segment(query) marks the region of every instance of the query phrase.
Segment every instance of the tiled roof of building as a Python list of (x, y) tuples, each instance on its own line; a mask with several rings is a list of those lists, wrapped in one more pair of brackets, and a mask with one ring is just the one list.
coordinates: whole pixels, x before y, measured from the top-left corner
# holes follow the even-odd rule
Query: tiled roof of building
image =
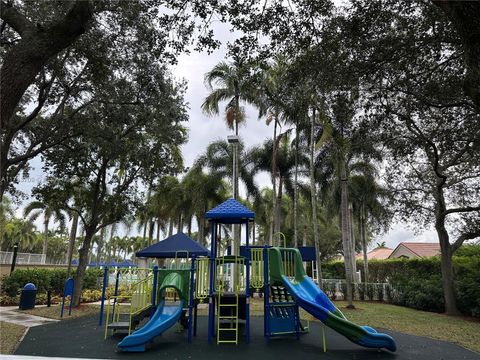
[[(372, 250), (367, 253), (368, 260), (377, 259), (375, 260), (380, 260), (387, 259), (393, 251), (393, 249), (387, 247), (383, 247), (381, 248), (379, 247)], [(363, 260), (363, 253), (360, 253), (356, 255), (357, 260), (358, 259)]]
[(431, 257), (436, 256), (440, 254), (440, 244), (438, 243), (412, 242), (403, 242), (399, 244), (399, 246), (403, 245), (416, 254), (421, 257)]

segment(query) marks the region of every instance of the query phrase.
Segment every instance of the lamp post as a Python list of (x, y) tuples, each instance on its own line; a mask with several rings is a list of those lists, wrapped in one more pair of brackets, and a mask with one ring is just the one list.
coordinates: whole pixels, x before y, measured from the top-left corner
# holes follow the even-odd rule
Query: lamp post
[(14, 244), (13, 249), (12, 263), (11, 264), (10, 275), (15, 269), (16, 261), (18, 249), (18, 242)]
[(228, 143), (232, 144), (233, 150), (233, 172), (232, 176), (233, 188), (233, 195), (234, 199), (238, 200), (238, 149), (239, 137), (236, 135), (229, 135), (231, 136), (227, 136), (227, 139)]
[[(233, 150), (233, 169), (232, 173), (233, 191), (233, 196), (235, 200), (238, 200), (238, 147), (239, 139), (238, 135), (231, 135), (226, 137), (229, 144), (232, 144)], [(238, 224), (233, 224), (233, 246), (231, 246), (233, 255), (239, 255), (240, 239), (240, 228)], [(237, 265), (236, 263), (232, 266), (233, 273), (232, 282), (234, 284), (236, 283)]]

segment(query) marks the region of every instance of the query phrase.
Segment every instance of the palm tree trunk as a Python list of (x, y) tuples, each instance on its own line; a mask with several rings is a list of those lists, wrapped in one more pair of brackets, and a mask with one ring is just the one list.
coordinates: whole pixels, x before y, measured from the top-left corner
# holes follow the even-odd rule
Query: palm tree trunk
[(298, 128), (298, 120), (297, 118), (295, 129), (296, 134), (295, 137), (295, 162), (294, 185), (294, 202), (293, 206), (294, 208), (293, 212), (294, 232), (294, 247), (297, 248), (298, 246), (298, 221), (297, 217), (298, 213), (298, 151), (299, 151), (298, 147), (299, 143)]
[(102, 251), (104, 241), (105, 231), (105, 227), (102, 227), (100, 231), (100, 234), (97, 249), (97, 253), (96, 262), (98, 266), (101, 261)]
[(143, 244), (142, 245), (144, 249), (146, 246), (146, 240), (147, 230), (148, 220), (146, 219), (144, 219), (145, 223), (144, 221), (143, 231), (143, 235), (142, 240)]
[(268, 241), (268, 245), (271, 246), (273, 246), (273, 221), (271, 221), (269, 225)]
[(282, 205), (283, 187), (283, 179), (281, 175), (279, 176), (278, 189), (276, 207), (277, 207), (275, 217), (275, 234), (277, 234), (276, 242), (275, 246), (283, 246), (283, 244), (281, 244), (281, 239), (280, 235), (281, 229), (281, 209)]
[(316, 189), (314, 171), (315, 171), (314, 164), (314, 156), (315, 138), (314, 133), (315, 129), (316, 113), (315, 108), (313, 108), (312, 115), (311, 123), (310, 146), (310, 180), (311, 200), (312, 212), (313, 234), (316, 257), (317, 267), (317, 272), (318, 284), (321, 289), (323, 288), (322, 280), (323, 280), (321, 268), (320, 252), (319, 243), (318, 231), (317, 214), (317, 207)]
[(46, 261), (46, 259), (48, 247), (48, 232), (50, 216), (46, 214), (45, 216), (44, 223), (44, 240), (43, 244), (42, 253), (44, 256), (44, 264)]
[(75, 243), (78, 224), (79, 217), (78, 213), (75, 212), (73, 216), (71, 229), (69, 237), (69, 241), (67, 255), (67, 278), (71, 277), (70, 276), (72, 259), (73, 257), (73, 251)]
[(168, 237), (172, 236), (173, 232), (174, 222), (172, 217), (171, 219), (170, 217), (169, 222)]
[(346, 278), (347, 296), (348, 308), (354, 308), (353, 301), (353, 284), (351, 252), (351, 244), (349, 228), (348, 223), (349, 214), (348, 207), (348, 188), (346, 172), (346, 165), (344, 159), (341, 159), (341, 224), (344, 259)]
[(155, 226), (155, 223), (154, 218), (151, 218), (149, 221), (149, 230), (148, 245), (150, 246), (152, 243)]
[(157, 221), (157, 225), (156, 240), (158, 243), (160, 240), (160, 219), (158, 216)]
[(115, 256), (115, 248), (113, 243), (112, 245), (112, 240), (114, 235), (115, 229), (115, 223), (111, 225), (110, 232), (109, 240), (108, 241), (110, 245), (109, 258), (110, 261), (111, 259), (111, 254), (113, 251), (113, 256)]
[(352, 266), (353, 282), (357, 284), (357, 277), (356, 256), (356, 250), (355, 233), (353, 217), (353, 207), (351, 203), (349, 205), (349, 217), (348, 221), (350, 234), (352, 243), (351, 244), (351, 254)]
[(368, 283), (368, 257), (366, 241), (366, 232), (365, 215), (365, 211), (363, 203), (361, 206), (360, 213), (360, 220), (362, 248), (363, 252), (364, 268), (364, 284)]

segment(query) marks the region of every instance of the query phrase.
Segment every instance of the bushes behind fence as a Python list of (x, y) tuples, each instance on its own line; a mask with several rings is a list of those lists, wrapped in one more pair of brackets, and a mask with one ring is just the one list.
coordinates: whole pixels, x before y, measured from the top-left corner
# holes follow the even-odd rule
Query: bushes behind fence
[[(431, 258), (375, 260), (369, 261), (369, 283), (380, 283), (389, 282), (391, 286), (385, 299), (395, 304), (410, 307), (421, 310), (440, 312), (444, 312), (444, 304), (441, 275), (440, 257)], [(455, 284), (459, 310), (466, 315), (480, 317), (480, 256), (454, 256), (453, 261), (456, 279)], [(345, 278), (344, 262), (337, 261), (323, 264), (322, 269), (325, 278)], [(357, 269), (363, 272), (363, 261), (357, 261)], [(365, 294), (360, 294), (361, 299)], [(368, 292), (368, 288), (362, 291)]]
[[(31, 269), (27, 270), (15, 270), (11, 275), (6, 275), (2, 278), (1, 295), (13, 296), (17, 295), (26, 283), (33, 283), (36, 285), (38, 293), (46, 293), (49, 289), (55, 295), (60, 295), (62, 294), (67, 273), (65, 269)], [(83, 289), (99, 289), (99, 284), (97, 280), (102, 277), (103, 271), (100, 269), (91, 268), (86, 271)]]

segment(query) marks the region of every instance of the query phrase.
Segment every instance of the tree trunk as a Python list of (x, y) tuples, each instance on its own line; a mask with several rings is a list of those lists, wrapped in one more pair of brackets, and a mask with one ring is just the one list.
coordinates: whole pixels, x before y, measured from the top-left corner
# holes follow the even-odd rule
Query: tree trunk
[(304, 228), (302, 243), (302, 246), (305, 247), (307, 246), (307, 226), (305, 223)]
[(188, 220), (187, 229), (187, 233), (189, 237), (191, 237), (192, 227), (192, 216), (190, 216)]
[(174, 222), (172, 218), (171, 219), (170, 217), (169, 222), (168, 237), (169, 237), (173, 235), (173, 232)]
[(146, 218), (145, 221), (143, 228), (142, 246), (144, 248), (146, 247), (146, 243), (147, 229), (148, 221)]
[[(116, 229), (115, 228), (115, 223), (111, 225), (110, 232), (109, 241), (108, 239), (110, 246), (110, 250), (112, 253), (113, 251), (113, 258), (115, 255), (115, 246), (112, 242), (113, 237)], [(108, 260), (111, 260), (111, 257), (112, 256), (109, 256), (110, 259)], [(109, 255), (110, 255), (110, 251), (109, 253)]]
[(361, 205), (360, 214), (360, 220), (362, 248), (363, 252), (364, 268), (364, 284), (368, 283), (369, 279), (368, 270), (368, 257), (366, 239), (366, 232), (365, 213), (365, 209), (363, 204)]
[(71, 268), (72, 265), (73, 251), (75, 243), (77, 230), (78, 225), (79, 215), (75, 212), (73, 216), (71, 229), (69, 238), (69, 242), (67, 256), (67, 278), (71, 277), (70, 276)]
[(445, 310), (448, 315), (458, 315), (461, 313), (458, 311), (455, 292), (454, 275), (451, 246), (449, 240), (449, 235), (445, 228), (443, 220), (437, 216), (436, 222), (435, 226), (441, 249), (441, 263), (442, 281), (445, 304)]
[(156, 240), (158, 243), (160, 240), (160, 218), (157, 218), (157, 225)]
[(149, 230), (148, 243), (149, 247), (152, 243), (153, 237), (155, 226), (155, 222), (153, 218), (151, 218), (149, 222)]
[(295, 162), (294, 185), (294, 202), (293, 206), (294, 208), (293, 212), (294, 232), (294, 247), (297, 248), (298, 246), (298, 216), (297, 218), (298, 212), (298, 154), (299, 150), (298, 147), (299, 143), (298, 126), (298, 120), (296, 121), (295, 132), (296, 132), (295, 137)]
[(352, 266), (353, 282), (357, 284), (357, 276), (356, 255), (356, 245), (354, 231), (355, 231), (354, 227), (353, 214), (353, 207), (351, 203), (349, 205), (349, 214), (348, 223), (351, 241), (351, 253), (350, 258), (351, 256)]
[(343, 245), (344, 259), (346, 278), (347, 296), (348, 308), (354, 308), (353, 303), (353, 273), (351, 257), (351, 241), (349, 237), (350, 235), (348, 224), (349, 213), (348, 206), (348, 188), (346, 170), (346, 165), (344, 159), (341, 159), (341, 219), (342, 241)]
[(316, 256), (318, 284), (321, 289), (323, 289), (322, 279), (323, 280), (321, 267), (320, 252), (318, 232), (317, 211), (317, 203), (316, 192), (314, 160), (315, 136), (314, 137), (315, 131), (316, 112), (314, 107), (312, 113), (311, 125), (310, 144), (310, 179), (311, 201), (312, 212), (313, 234), (314, 243)]
[(177, 233), (182, 232), (183, 232), (183, 217), (181, 213), (178, 218), (178, 220)]
[(46, 214), (45, 213), (44, 226), (44, 240), (42, 249), (42, 253), (45, 257), (44, 258), (44, 264), (46, 261), (47, 254), (48, 248), (48, 232), (50, 216)]
[(98, 267), (100, 263), (102, 255), (104, 241), (105, 233), (105, 227), (101, 227), (99, 238), (97, 250), (97, 254), (96, 261)]
[(280, 235), (281, 229), (281, 213), (282, 207), (283, 185), (283, 179), (281, 175), (280, 174), (278, 184), (278, 188), (276, 204), (277, 210), (276, 208), (275, 221), (275, 231), (276, 237), (275, 246), (279, 246), (279, 247), (283, 246), (282, 241), (281, 242), (282, 238)]
[(74, 287), (74, 293), (73, 298), (74, 302), (74, 306), (79, 306), (81, 298), (81, 293), (83, 286), (87, 264), (88, 264), (88, 257), (92, 239), (96, 231), (96, 225), (89, 225), (86, 229), (85, 237), (81, 248), (79, 251), (79, 262), (76, 273), (74, 279), (75, 286)]
[(273, 221), (271, 221), (269, 225), (268, 242), (268, 244), (269, 246), (273, 246)]

